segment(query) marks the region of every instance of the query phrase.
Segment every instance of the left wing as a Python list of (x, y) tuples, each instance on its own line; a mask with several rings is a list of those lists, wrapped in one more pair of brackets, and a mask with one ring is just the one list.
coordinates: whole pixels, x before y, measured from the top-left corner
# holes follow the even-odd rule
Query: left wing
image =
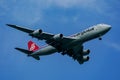
[[(41, 40), (45, 39), (46, 40), (54, 36), (53, 34), (47, 33), (44, 32), (42, 33), (42, 30), (39, 30), (39, 29), (38, 30), (31, 30), (32, 29), (24, 28), (25, 27), (17, 26), (18, 25), (6, 24), (7, 26), (17, 29), (18, 30), (28, 33), (31, 36)], [(42, 33), (42, 34), (41, 33)]]
[[(73, 40), (75, 40), (75, 39), (71, 37), (71, 38), (66, 37), (61, 34), (56, 34), (56, 35), (49, 33), (43, 32), (41, 29), (33, 30), (19, 26), (10, 24), (5, 24), (8, 26), (19, 30), (27, 33), (31, 36), (36, 38), (40, 40), (44, 40), (47, 42), (45, 43), (49, 43), (48, 44), (53, 42), (55, 39), (55, 42), (62, 42), (63, 44)], [(62, 41), (60, 41), (61, 39), (62, 37)], [(53, 39), (54, 39), (54, 40), (53, 41)]]
[(30, 29), (29, 29), (18, 26), (10, 24), (5, 24), (8, 26), (19, 30), (27, 33), (31, 33), (35, 31)]

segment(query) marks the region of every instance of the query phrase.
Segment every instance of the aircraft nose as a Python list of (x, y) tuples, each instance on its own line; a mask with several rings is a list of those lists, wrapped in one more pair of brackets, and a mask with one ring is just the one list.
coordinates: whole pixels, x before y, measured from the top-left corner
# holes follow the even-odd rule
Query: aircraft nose
[(108, 31), (111, 29), (111, 25), (107, 25), (106, 28), (107, 32)]

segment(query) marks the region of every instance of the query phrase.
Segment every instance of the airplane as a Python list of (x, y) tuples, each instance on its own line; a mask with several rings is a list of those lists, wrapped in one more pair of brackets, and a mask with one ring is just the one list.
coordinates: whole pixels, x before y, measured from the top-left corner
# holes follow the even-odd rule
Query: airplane
[(55, 53), (56, 52), (61, 53), (63, 55), (67, 54), (67, 55), (71, 57), (75, 60), (77, 60), (79, 64), (83, 64), (85, 62), (89, 61), (89, 56), (88, 56), (90, 52), (90, 51), (89, 49), (85, 50), (84, 49), (83, 43), (84, 45), (84, 43), (96, 38), (99, 38), (97, 39), (102, 40), (102, 38), (101, 37), (111, 29), (111, 25), (105, 24), (98, 24), (93, 26), (86, 29), (81, 32), (74, 34), (70, 36), (65, 36), (62, 34), (55, 34), (55, 35), (50, 33), (44, 32), (40, 29), (34, 30), (30, 29), (15, 25), (9, 24), (5, 24), (8, 26), (24, 32), (30, 34), (28, 35), (38, 39), (39, 40), (44, 40), (47, 44), (47, 46), (43, 47), (41, 47), (37, 46), (34, 42), (30, 41), (28, 43), (28, 50), (26, 49), (16, 47), (15, 49), (24, 53), (27, 54), (27, 55), (32, 57), (37, 60), (40, 60), (40, 56), (50, 55)]

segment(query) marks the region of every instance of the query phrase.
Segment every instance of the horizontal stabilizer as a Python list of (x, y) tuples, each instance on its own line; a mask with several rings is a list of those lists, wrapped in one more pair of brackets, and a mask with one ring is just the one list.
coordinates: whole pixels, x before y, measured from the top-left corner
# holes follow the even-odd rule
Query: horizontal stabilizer
[(30, 54), (34, 52), (24, 49), (20, 48), (14, 48), (17, 50), (26, 54)]
[(32, 55), (33, 58), (37, 60), (40, 60), (40, 57), (37, 55)]
[(8, 26), (19, 30), (27, 33), (31, 33), (35, 31), (33, 30), (22, 27), (10, 24), (5, 24)]
[(40, 57), (37, 55), (29, 55), (33, 53), (33, 51), (30, 51), (25, 49), (19, 48), (15, 48), (15, 49), (28, 55), (29, 56), (30, 56), (37, 60), (40, 60)]

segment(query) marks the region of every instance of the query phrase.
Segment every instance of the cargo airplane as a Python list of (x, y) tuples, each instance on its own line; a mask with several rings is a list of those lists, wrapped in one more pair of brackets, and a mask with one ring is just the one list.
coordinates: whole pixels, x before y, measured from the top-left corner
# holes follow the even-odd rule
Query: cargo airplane
[(26, 49), (24, 49), (16, 47), (15, 49), (24, 53), (27, 54), (27, 55), (32, 57), (37, 60), (40, 60), (40, 56), (43, 56), (52, 54), (56, 52), (61, 53), (63, 55), (65, 55), (66, 54), (79, 62), (79, 64), (83, 64), (83, 63), (88, 61), (89, 60), (89, 56), (87, 55), (91, 52), (90, 51), (89, 49), (85, 50), (84, 51), (83, 43), (84, 43), (93, 39), (98, 38), (99, 40), (103, 40), (102, 39), (101, 37), (111, 29), (111, 26), (107, 24), (98, 24), (88, 28), (88, 29), (83, 30), (83, 31), (73, 35), (69, 36), (67, 36), (67, 37), (62, 34), (55, 34), (55, 35), (50, 33), (44, 32), (40, 29), (35, 30), (29, 29), (19, 26), (10, 24), (5, 24), (8, 26), (19, 30), (29, 34), (29, 36), (31, 36), (38, 39), (39, 40), (44, 40), (47, 44), (47, 46), (43, 47), (38, 47), (34, 42), (30, 41), (28, 43), (28, 50)]

